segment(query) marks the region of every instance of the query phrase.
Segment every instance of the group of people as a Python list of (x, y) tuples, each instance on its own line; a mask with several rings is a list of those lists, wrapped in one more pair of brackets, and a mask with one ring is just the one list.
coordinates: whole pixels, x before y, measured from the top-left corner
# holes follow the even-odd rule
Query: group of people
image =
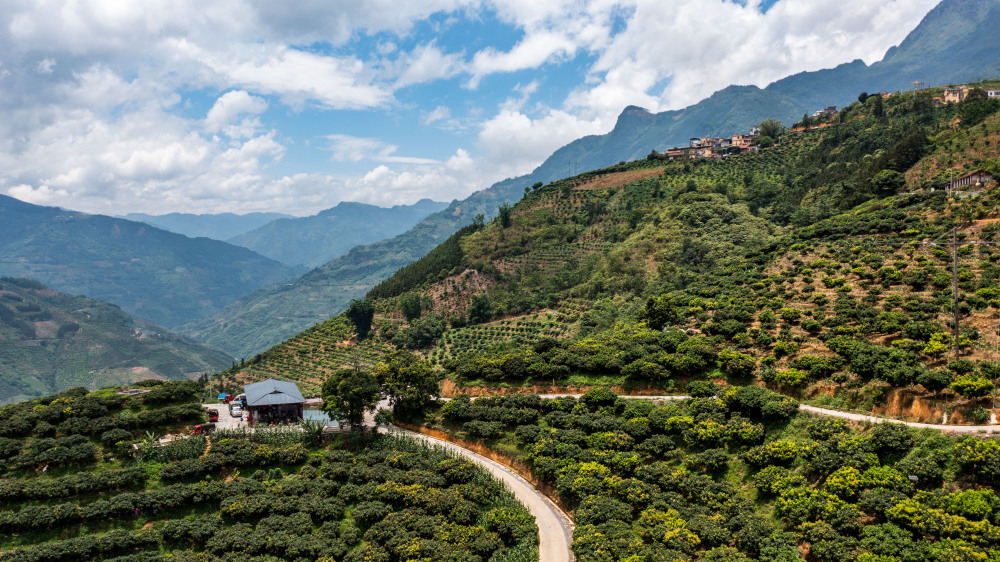
[(293, 413), (287, 411), (277, 406), (272, 406), (268, 407), (255, 409), (255, 424), (277, 425), (290, 424), (297, 424), (301, 420)]

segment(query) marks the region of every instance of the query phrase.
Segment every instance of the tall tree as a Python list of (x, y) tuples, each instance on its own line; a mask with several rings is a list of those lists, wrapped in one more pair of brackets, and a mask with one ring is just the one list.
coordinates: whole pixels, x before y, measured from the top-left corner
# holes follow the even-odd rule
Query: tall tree
[(511, 212), (512, 208), (510, 204), (506, 202), (499, 206), (498, 211), (498, 218), (502, 227), (506, 229), (511, 226)]
[(371, 330), (371, 325), (374, 314), (374, 306), (370, 301), (364, 300), (353, 300), (345, 313), (349, 321), (354, 325), (359, 341), (365, 339)]
[(420, 296), (415, 293), (409, 293), (400, 298), (400, 307), (401, 311), (408, 322), (412, 322), (416, 319), (420, 318), (422, 312), (422, 308)]
[(432, 396), (436, 396), (439, 392), (440, 375), (431, 369), (429, 365), (411, 352), (401, 350), (393, 353), (387, 362), (379, 363), (374, 370), (374, 375), (384, 390), (388, 394), (396, 416), (404, 419), (410, 415), (418, 413), (426, 407)]
[(354, 426), (363, 422), (365, 411), (374, 411), (380, 397), (380, 389), (378, 381), (372, 374), (356, 368), (357, 369), (342, 369), (337, 371), (325, 381), (321, 390), (324, 401), (322, 409), (332, 417), (339, 419), (345, 419)]
[(784, 125), (779, 121), (775, 119), (767, 119), (758, 124), (758, 131), (760, 136), (767, 136), (777, 141), (785, 131)]

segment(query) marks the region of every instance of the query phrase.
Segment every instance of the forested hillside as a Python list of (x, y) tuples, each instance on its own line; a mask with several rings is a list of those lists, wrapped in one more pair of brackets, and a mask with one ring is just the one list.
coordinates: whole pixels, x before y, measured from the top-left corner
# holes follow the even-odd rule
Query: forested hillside
[(214, 372), (232, 365), (232, 357), (154, 325), (137, 321), (114, 305), (90, 298), (59, 293), (34, 280), (15, 278), (0, 278), (0, 395), (6, 401), (39, 397), (77, 386), (96, 388), (111, 384), (124, 384), (147, 378), (181, 380)]
[[(356, 362), (376, 364), (394, 353), (415, 353), (454, 385), (606, 384), (674, 390), (693, 377), (758, 382), (803, 398), (841, 405), (903, 409), (926, 420), (940, 421), (947, 410), (952, 421), (989, 419), (988, 400), (1000, 338), (995, 325), (1000, 252), (995, 251), (996, 184), (946, 193), (948, 178), (979, 167), (997, 171), (1000, 136), (1000, 102), (975, 94), (962, 104), (936, 106), (925, 91), (919, 95), (870, 96), (808, 132), (786, 133), (775, 147), (724, 159), (670, 161), (661, 155), (551, 183), (534, 190), (513, 207), (502, 207), (496, 220), (462, 230), (426, 256), (371, 290), (365, 303), (278, 346), (225, 375), (238, 380), (276, 372), (317, 388), (336, 368)], [(956, 259), (961, 358), (954, 360), (950, 245), (953, 236), (959, 243)], [(372, 333), (356, 344), (348, 339), (359, 327)]]
[(132, 388), (107, 388), (90, 393), (81, 388), (0, 409), (0, 561), (112, 560), (118, 562), (284, 560), (346, 561), (453, 560), (538, 561), (537, 532), (532, 515), (497, 480), (473, 463), (403, 438), (357, 433), (323, 441), (321, 425), (285, 429), (225, 430), (192, 436), (192, 427), (208, 420), (198, 401), (204, 391), (195, 382), (167, 383), (147, 381)]

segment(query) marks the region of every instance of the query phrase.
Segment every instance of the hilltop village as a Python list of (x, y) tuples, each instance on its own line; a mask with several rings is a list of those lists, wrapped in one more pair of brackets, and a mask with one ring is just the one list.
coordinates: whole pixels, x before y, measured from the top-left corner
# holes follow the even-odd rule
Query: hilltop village
[[(764, 130), (759, 126), (752, 126), (747, 134), (735, 134), (730, 137), (691, 137), (687, 147), (675, 147), (659, 152), (654, 149), (647, 158), (653, 160), (698, 159), (710, 158), (723, 159), (732, 155), (750, 153), (775, 144), (785, 129), (779, 122), (769, 119), (762, 123)], [(913, 95), (915, 99), (921, 93), (929, 97), (929, 101), (936, 106), (961, 103), (971, 96), (979, 96), (989, 100), (1000, 100), (1000, 88), (971, 88), (967, 85), (953, 86), (942, 88), (920, 88), (921, 83), (914, 82), (914, 92), (899, 92), (891, 93), (884, 90), (872, 95), (885, 99), (897, 95)], [(831, 105), (818, 110), (811, 115), (804, 115), (802, 120), (788, 129), (791, 133), (823, 128), (840, 121), (837, 105)], [(960, 178), (966, 185), (979, 183), (982, 178), (969, 174)], [(870, 96), (866, 93), (862, 93), (858, 100), (863, 102)]]

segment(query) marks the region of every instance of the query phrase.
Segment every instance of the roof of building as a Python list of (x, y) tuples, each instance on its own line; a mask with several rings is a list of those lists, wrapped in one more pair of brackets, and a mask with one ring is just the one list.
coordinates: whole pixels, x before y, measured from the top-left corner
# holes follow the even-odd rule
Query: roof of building
[(263, 381), (249, 384), (244, 386), (248, 406), (254, 407), (271, 405), (292, 404), (302, 403), (305, 401), (301, 393), (293, 382), (268, 379)]

